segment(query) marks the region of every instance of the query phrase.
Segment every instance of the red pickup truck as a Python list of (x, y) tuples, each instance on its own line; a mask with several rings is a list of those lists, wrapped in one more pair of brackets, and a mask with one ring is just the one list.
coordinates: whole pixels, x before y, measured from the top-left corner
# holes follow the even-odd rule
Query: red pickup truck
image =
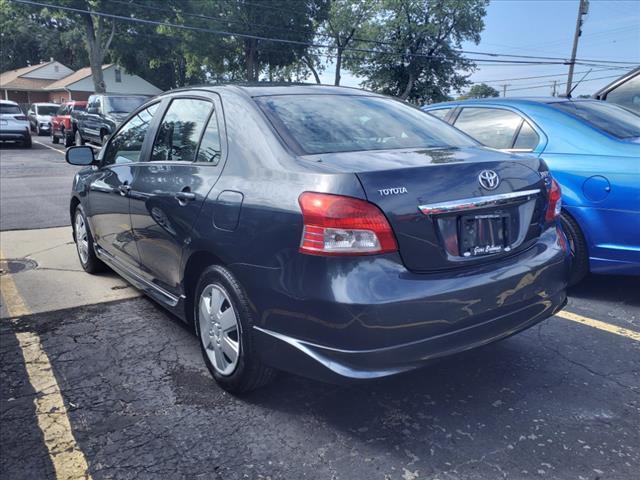
[(52, 128), (51, 129), (51, 143), (58, 144), (61, 138), (66, 148), (74, 144), (76, 127), (75, 122), (75, 116), (76, 112), (86, 111), (87, 101), (71, 101), (62, 104), (55, 115), (51, 119)]

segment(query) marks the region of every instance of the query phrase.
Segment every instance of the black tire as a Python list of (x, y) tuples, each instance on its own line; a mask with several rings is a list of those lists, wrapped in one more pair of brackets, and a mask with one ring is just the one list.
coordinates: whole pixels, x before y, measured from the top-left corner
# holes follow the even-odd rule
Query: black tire
[(63, 130), (62, 133), (63, 133), (62, 137), (64, 140), (64, 146), (67, 148), (73, 145), (74, 145), (74, 136), (72, 135), (70, 135)]
[(56, 136), (54, 131), (52, 127), (51, 134), (51, 139), (53, 144), (59, 144), (59, 138)]
[(85, 142), (79, 130), (76, 130), (75, 135), (74, 141), (75, 145), (80, 146), (85, 144)]
[(30, 135), (26, 137), (25, 138), (22, 142), (22, 147), (25, 148), (32, 148), (32, 140)]
[[(103, 272), (107, 269), (106, 265), (98, 258), (95, 252), (93, 239), (86, 216), (81, 205), (78, 205), (74, 213), (73, 229), (74, 233), (74, 239), (76, 244), (78, 256), (81, 265), (85, 272), (92, 274)], [(86, 234), (87, 248), (86, 259), (84, 259), (80, 252), (77, 228), (77, 217), (80, 216), (86, 228)]]
[[(258, 355), (253, 348), (251, 332), (254, 322), (248, 300), (242, 288), (230, 271), (221, 266), (209, 266), (201, 275), (198, 281), (193, 300), (194, 315), (193, 313), (195, 330), (198, 337), (205, 364), (216, 381), (223, 389), (236, 394), (250, 391), (269, 383), (276, 375), (276, 371), (260, 362)], [(236, 313), (237, 321), (239, 325), (239, 356), (234, 370), (226, 375), (222, 375), (214, 366), (208, 356), (200, 327), (200, 310), (199, 306), (201, 295), (205, 288), (212, 285), (222, 289), (230, 301)]]
[(569, 278), (569, 286), (577, 285), (589, 272), (589, 259), (588, 248), (583, 234), (578, 224), (570, 215), (563, 211), (560, 216), (562, 228), (566, 235), (568, 240), (571, 254), (571, 268)]

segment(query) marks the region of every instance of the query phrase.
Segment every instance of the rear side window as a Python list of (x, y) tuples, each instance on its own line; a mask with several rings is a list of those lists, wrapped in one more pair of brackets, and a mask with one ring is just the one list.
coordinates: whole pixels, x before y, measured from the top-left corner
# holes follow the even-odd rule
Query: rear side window
[(427, 113), (440, 119), (443, 120), (452, 109), (450, 108), (444, 108), (440, 109), (428, 110)]
[(612, 103), (617, 104), (636, 112), (636, 113), (640, 114), (640, 73), (633, 78), (620, 85), (608, 93), (606, 97), (606, 101)]
[(215, 112), (212, 112), (201, 142), (198, 151), (196, 159), (199, 162), (205, 162), (216, 166), (219, 162), (221, 157), (221, 146), (219, 129), (216, 117)]
[(592, 101), (560, 102), (550, 104), (552, 107), (569, 114), (604, 132), (621, 139), (640, 137), (640, 116), (619, 106), (600, 101)]
[(22, 112), (18, 105), (5, 104), (0, 104), (0, 114), (22, 114)]
[(536, 148), (540, 140), (538, 135), (528, 122), (525, 120), (523, 122), (514, 144), (513, 149), (530, 151)]
[(280, 95), (253, 98), (266, 115), (285, 142), (293, 149), (302, 154), (314, 154), (356, 151), (367, 151), (412, 148), (430, 148), (455, 146), (462, 147), (476, 145), (473, 141), (450, 126), (420, 111), (401, 102), (390, 99), (363, 95), (346, 95), (312, 94), (310, 95)]
[(139, 112), (125, 123), (111, 140), (108, 144), (103, 160), (104, 165), (136, 162), (140, 161), (140, 156), (143, 144), (153, 116), (158, 107), (157, 103)]
[(179, 98), (172, 101), (159, 127), (153, 147), (151, 161), (168, 161), (191, 162), (195, 161), (198, 144), (213, 108), (212, 103), (204, 100), (183, 98)]
[(518, 114), (507, 110), (490, 108), (478, 108), (468, 107), (462, 109), (454, 124), (458, 128), (473, 137), (484, 145), (498, 149), (511, 149), (513, 145), (516, 134), (523, 120)]

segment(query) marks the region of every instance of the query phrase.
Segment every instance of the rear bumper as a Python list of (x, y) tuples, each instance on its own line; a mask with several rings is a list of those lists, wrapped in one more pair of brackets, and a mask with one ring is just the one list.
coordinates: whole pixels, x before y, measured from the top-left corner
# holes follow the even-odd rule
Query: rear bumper
[(408, 272), (393, 254), (349, 260), (298, 255), (282, 263), (282, 268), (266, 268), (234, 264), (233, 269), (246, 291), (256, 314), (253, 341), (264, 362), (274, 367), (305, 376), (328, 381), (382, 377), (416, 368), (431, 360), (497, 341), (532, 326), (560, 310), (566, 302), (565, 292), (569, 258), (556, 229), (547, 229), (534, 246), (519, 254), (494, 264), (461, 271), (426, 274)]
[(28, 128), (23, 130), (15, 129), (8, 130), (0, 129), (0, 141), (23, 141), (27, 139), (30, 135)]
[(404, 344), (384, 348), (364, 350), (348, 350), (331, 348), (300, 340), (256, 327), (254, 337), (256, 347), (263, 355), (263, 360), (273, 366), (282, 370), (323, 381), (338, 383), (346, 381), (379, 378), (418, 368), (429, 361), (458, 353), (503, 339), (522, 331), (553, 315), (562, 309), (566, 303), (566, 293), (562, 291), (546, 298), (524, 302), (512, 311), (501, 313), (495, 317), (465, 328)]

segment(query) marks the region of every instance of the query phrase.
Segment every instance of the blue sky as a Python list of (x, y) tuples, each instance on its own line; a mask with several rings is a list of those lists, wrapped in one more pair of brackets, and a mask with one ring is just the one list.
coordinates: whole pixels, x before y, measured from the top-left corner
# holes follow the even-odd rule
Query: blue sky
[[(480, 45), (469, 43), (462, 45), (465, 50), (528, 55), (566, 57), (570, 56), (579, 0), (493, 0), (488, 8)], [(631, 61), (640, 65), (640, 0), (591, 0), (589, 12), (585, 19), (577, 54), (578, 58), (600, 60)], [(470, 79), (476, 82), (485, 81), (501, 91), (501, 84), (508, 83), (507, 96), (550, 95), (552, 81), (566, 82), (567, 66), (561, 65), (492, 66), (480, 65)], [(575, 66), (578, 73), (594, 69), (576, 89), (572, 95), (591, 94), (614, 79), (596, 77), (614, 77), (624, 70), (598, 70), (603, 67)], [(348, 86), (358, 86), (358, 79), (344, 71), (342, 84)], [(331, 64), (323, 74), (323, 83), (332, 83), (334, 68)], [(557, 74), (561, 76), (535, 79), (498, 81), (505, 79)], [(582, 78), (583, 74), (574, 75), (574, 81)], [(565, 87), (561, 84), (558, 89), (563, 92)]]

